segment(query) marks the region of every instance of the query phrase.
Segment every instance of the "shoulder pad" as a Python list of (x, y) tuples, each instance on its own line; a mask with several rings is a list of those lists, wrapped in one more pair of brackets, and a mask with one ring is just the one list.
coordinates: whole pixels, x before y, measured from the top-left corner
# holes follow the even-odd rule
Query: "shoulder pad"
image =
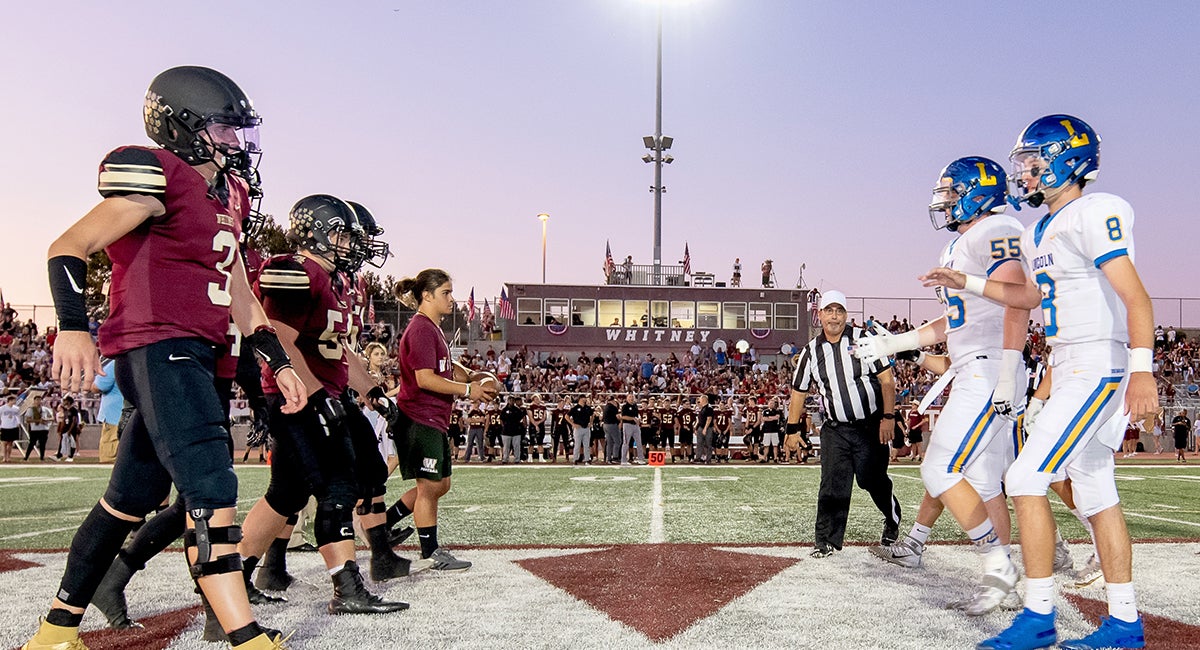
[(294, 256), (277, 256), (270, 259), (263, 265), (258, 281), (260, 287), (264, 292), (269, 291), (289, 290), (308, 291), (310, 287), (310, 278), (302, 262), (298, 261)]
[(138, 194), (156, 196), (165, 194), (167, 179), (160, 160), (153, 151), (140, 147), (123, 147), (110, 152), (101, 163), (98, 180), (98, 191), (104, 197)]

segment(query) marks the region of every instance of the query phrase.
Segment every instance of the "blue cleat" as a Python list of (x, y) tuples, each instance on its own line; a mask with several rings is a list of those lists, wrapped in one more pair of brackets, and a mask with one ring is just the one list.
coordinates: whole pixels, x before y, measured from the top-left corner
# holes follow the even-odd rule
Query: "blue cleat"
[(1045, 615), (1036, 613), (1026, 608), (1016, 617), (1008, 628), (995, 637), (983, 641), (976, 645), (977, 650), (1031, 650), (1053, 646), (1057, 640), (1057, 634), (1055, 626), (1055, 612)]
[(1145, 648), (1145, 640), (1143, 628), (1142, 618), (1139, 614), (1137, 621), (1131, 623), (1110, 616), (1103, 619), (1099, 628), (1091, 634), (1081, 639), (1065, 641), (1060, 646), (1069, 650), (1091, 650), (1101, 648)]

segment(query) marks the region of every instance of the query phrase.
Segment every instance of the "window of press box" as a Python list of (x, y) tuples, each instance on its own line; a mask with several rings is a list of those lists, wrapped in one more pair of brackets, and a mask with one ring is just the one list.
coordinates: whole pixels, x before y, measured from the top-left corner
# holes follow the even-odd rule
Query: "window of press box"
[(621, 300), (602, 300), (598, 300), (599, 325), (606, 327), (621, 327), (623, 323), (623, 309)]
[(652, 326), (658, 328), (664, 328), (668, 326), (669, 322), (669, 302), (661, 300), (651, 301), (651, 318)]
[(691, 328), (695, 327), (695, 303), (691, 301), (671, 301), (671, 327), (682, 328)]
[(768, 329), (772, 327), (773, 323), (773, 307), (772, 303), (763, 303), (751, 302), (749, 306), (748, 327), (752, 329)]
[(775, 329), (784, 330), (795, 330), (799, 328), (799, 320), (800, 306), (796, 303), (775, 303)]
[(537, 298), (517, 298), (517, 322), (521, 325), (542, 325), (542, 310), (541, 299)]
[(702, 301), (697, 303), (697, 315), (696, 326), (702, 328), (719, 328), (720, 312), (720, 304), (717, 302), (706, 302)]
[(596, 301), (591, 299), (572, 299), (571, 326), (595, 327), (597, 323)]
[(746, 316), (746, 303), (736, 303), (724, 302), (722, 305), (722, 329), (745, 329), (747, 325)]
[(550, 325), (559, 325), (568, 323), (569, 313), (569, 300), (564, 298), (548, 298), (544, 300), (545, 308), (545, 324)]
[(645, 300), (625, 300), (625, 326), (634, 328), (639, 327), (649, 327), (649, 303)]

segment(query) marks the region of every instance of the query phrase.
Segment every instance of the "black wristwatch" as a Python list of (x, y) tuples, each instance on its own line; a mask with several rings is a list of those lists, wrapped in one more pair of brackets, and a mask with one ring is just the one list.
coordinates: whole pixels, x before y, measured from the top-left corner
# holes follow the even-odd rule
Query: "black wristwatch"
[(892, 413), (885, 413), (881, 415), (881, 418), (884, 419), (892, 420), (896, 419), (896, 416), (894, 412)]

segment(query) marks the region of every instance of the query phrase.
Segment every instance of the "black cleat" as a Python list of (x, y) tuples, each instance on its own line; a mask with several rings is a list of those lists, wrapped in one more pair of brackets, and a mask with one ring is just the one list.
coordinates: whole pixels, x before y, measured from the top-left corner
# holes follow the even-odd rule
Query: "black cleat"
[(388, 613), (408, 609), (410, 604), (400, 601), (385, 601), (367, 590), (358, 567), (354, 561), (347, 561), (342, 570), (332, 576), (334, 587), (334, 598), (328, 602), (327, 612), (332, 615), (349, 614), (365, 614)]
[(247, 580), (246, 585), (247, 597), (251, 605), (274, 604), (287, 602), (286, 597), (270, 595), (264, 592)]
[(91, 603), (105, 615), (110, 628), (122, 630), (129, 629), (139, 629), (144, 626), (128, 617), (127, 604), (124, 591), (135, 572), (121, 557), (116, 557), (112, 563), (97, 589)]

